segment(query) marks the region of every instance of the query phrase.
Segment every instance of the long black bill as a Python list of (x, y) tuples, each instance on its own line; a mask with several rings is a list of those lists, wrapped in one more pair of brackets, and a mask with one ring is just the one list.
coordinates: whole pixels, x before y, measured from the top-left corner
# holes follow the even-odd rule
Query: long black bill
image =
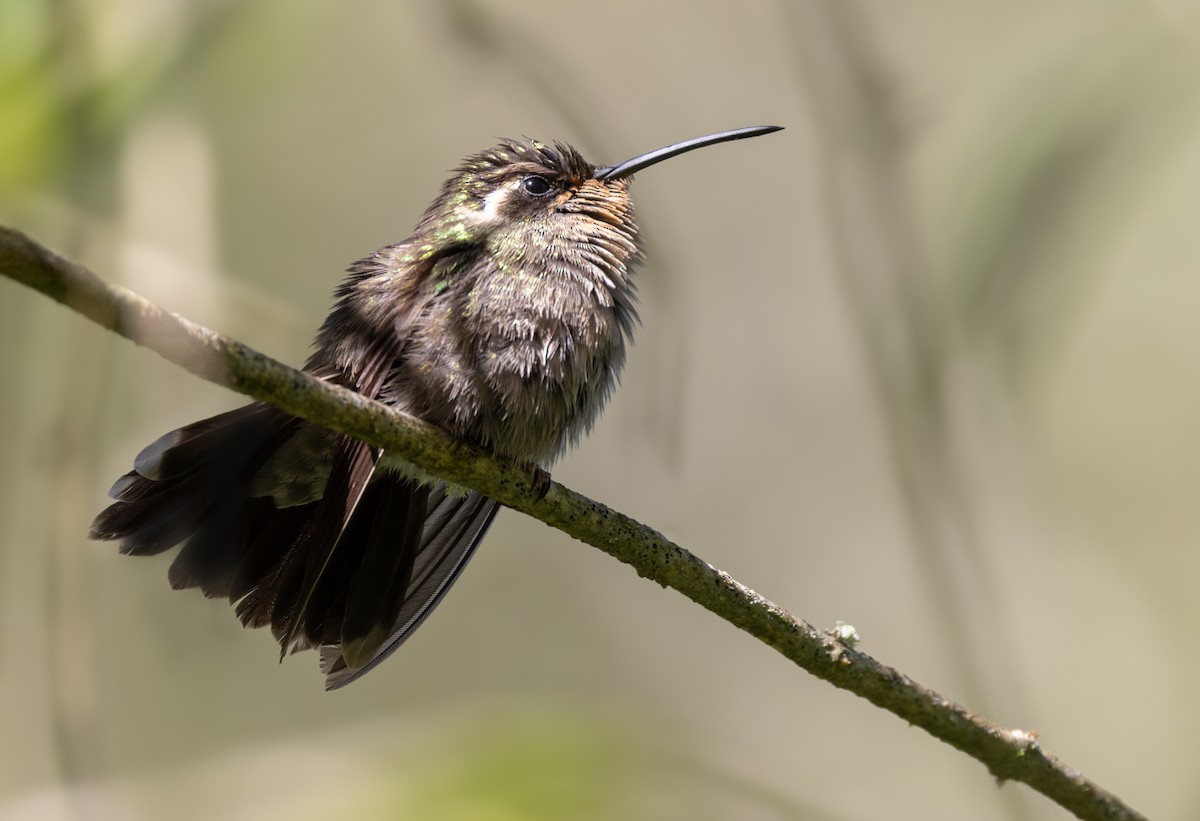
[(759, 136), (782, 130), (782, 126), (755, 126), (727, 131), (687, 140), (634, 157), (619, 164), (597, 168), (594, 174), (595, 180), (610, 181), (627, 177), (645, 168), (683, 153), (699, 148), (719, 143)]

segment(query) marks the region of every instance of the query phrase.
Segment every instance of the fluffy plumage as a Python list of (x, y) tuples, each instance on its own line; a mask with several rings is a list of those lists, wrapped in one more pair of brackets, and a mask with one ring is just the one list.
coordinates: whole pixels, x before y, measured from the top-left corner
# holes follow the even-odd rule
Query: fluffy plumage
[[(626, 179), (594, 180), (594, 168), (569, 146), (507, 140), (463, 162), (407, 240), (380, 250), (352, 266), (305, 369), (431, 422), (500, 456), (546, 466), (590, 428), (615, 383), (636, 318), (631, 270), (641, 256)], [(497, 502), (435, 481), (398, 459), (264, 405), (254, 404), (173, 431), (148, 446), (110, 492), (116, 501), (92, 523), (92, 538), (121, 541), (121, 552), (147, 556), (183, 544), (168, 573), (171, 585), (230, 599), (245, 626), (270, 627), (285, 651), (319, 647), (328, 688), (340, 687), (367, 672), (398, 647), (441, 600), (482, 539), (497, 510)]]

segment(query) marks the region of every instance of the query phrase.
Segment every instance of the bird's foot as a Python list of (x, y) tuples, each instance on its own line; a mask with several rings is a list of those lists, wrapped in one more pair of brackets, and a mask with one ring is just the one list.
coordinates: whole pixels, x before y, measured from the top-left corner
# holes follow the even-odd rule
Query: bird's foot
[(525, 468), (531, 472), (531, 482), (537, 494), (535, 501), (540, 501), (544, 499), (548, 493), (551, 485), (551, 474), (538, 465), (531, 462), (526, 464)]

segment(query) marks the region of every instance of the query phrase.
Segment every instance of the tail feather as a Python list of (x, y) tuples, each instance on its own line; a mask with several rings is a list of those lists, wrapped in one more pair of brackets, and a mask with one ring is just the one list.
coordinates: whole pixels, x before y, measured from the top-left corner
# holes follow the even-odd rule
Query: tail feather
[(305, 505), (278, 509), (251, 539), (245, 555), (235, 571), (229, 598), (237, 603), (236, 614), (245, 626), (253, 628), (270, 626), (279, 579), (295, 551), (295, 546), (312, 515), (316, 502)]
[(199, 588), (207, 598), (232, 598), (233, 587), (238, 571), (248, 554), (248, 540), (276, 510), (270, 498), (245, 498), (241, 503), (214, 507), (183, 546), (169, 569), (168, 580), (174, 589)]
[(278, 509), (268, 500), (264, 500), (267, 513), (264, 521), (255, 521), (250, 527), (247, 535), (245, 552), (234, 571), (229, 596), (231, 601), (243, 602), (245, 597), (262, 584), (280, 573), (305, 524), (312, 517), (312, 508), (315, 503)]
[(117, 479), (109, 493), (116, 501), (95, 518), (88, 533), (92, 539), (121, 541), (121, 552), (134, 555), (155, 555), (191, 537), (209, 517), (241, 502), (235, 489), (246, 484), (277, 442), (289, 434), (298, 420), (262, 405), (250, 405), (192, 424), (162, 436), (138, 455), (134, 470)]
[(113, 499), (128, 502), (134, 502), (161, 493), (163, 486), (160, 482), (148, 481), (135, 470), (128, 473), (117, 479), (108, 492), (108, 496)]
[[(333, 578), (326, 578), (326, 571), (336, 554), (350, 552), (337, 550), (348, 522), (355, 513), (367, 485), (374, 473), (379, 451), (353, 439), (343, 437), (333, 456), (332, 468), (322, 497), (315, 507), (313, 517), (296, 542), (295, 557), (281, 574), (272, 613), (272, 628), (286, 651), (294, 644), (301, 649), (309, 646), (307, 639), (313, 639), (319, 634), (319, 630), (307, 630), (306, 623), (311, 619), (314, 625), (322, 620), (320, 608), (329, 596), (318, 595), (321, 591), (330, 589)], [(315, 596), (316, 604), (310, 609)]]
[(165, 482), (158, 482), (130, 473), (119, 490), (118, 500), (95, 518), (88, 534), (95, 539), (121, 541), (120, 552), (133, 555), (154, 555), (163, 552), (191, 535), (210, 510), (209, 496), (197, 477), (186, 477)]
[(387, 639), (406, 597), (416, 559), (420, 548), (429, 489), (397, 476), (389, 476), (375, 482), (374, 515), (360, 517), (364, 524), (362, 559), (358, 570), (348, 582), (345, 606), (338, 635), (329, 638), (341, 644), (343, 656), (350, 667), (357, 668), (367, 663)]
[(249, 444), (264, 443), (283, 428), (292, 427), (299, 421), (263, 404), (255, 403), (201, 420), (165, 434), (143, 448), (135, 458), (134, 471), (147, 479), (161, 481), (196, 472), (199, 468), (221, 462), (230, 462), (248, 454), (243, 451)]
[[(116, 501), (96, 517), (89, 532), (93, 538), (120, 542), (124, 554), (153, 555), (183, 544), (167, 574), (174, 588), (199, 588), (207, 597), (228, 597), (244, 626), (269, 627), (285, 651), (319, 647), (330, 690), (359, 678), (393, 652), (436, 607), (478, 545), (498, 509), (497, 503), (478, 494), (448, 494), (444, 482), (429, 488), (401, 475), (376, 473), (377, 452), (358, 441), (330, 436), (327, 468), (314, 465), (309, 475), (283, 476), (271, 465), (308, 466), (317, 437), (297, 435), (309, 424), (263, 405), (252, 405), (189, 425), (159, 438), (138, 455), (133, 471), (116, 480), (110, 494)], [(279, 482), (314, 482), (320, 498), (277, 507), (276, 498), (290, 499)], [(264, 487), (279, 488), (283, 494), (263, 494)]]
[(332, 690), (347, 685), (371, 670), (402, 645), (438, 605), (475, 551), (499, 509), (498, 503), (473, 491), (465, 495), (447, 492), (446, 483), (440, 483), (431, 489), (426, 506), (426, 515), (420, 544), (404, 599), (387, 638), (360, 667), (351, 667), (344, 656), (341, 642), (328, 642), (321, 646), (321, 668), (326, 674), (326, 688)]

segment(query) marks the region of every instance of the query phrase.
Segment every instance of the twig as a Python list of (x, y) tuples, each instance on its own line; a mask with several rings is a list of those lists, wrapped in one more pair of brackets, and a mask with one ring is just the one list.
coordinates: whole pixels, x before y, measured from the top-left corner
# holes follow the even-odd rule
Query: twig
[(772, 647), (811, 674), (870, 701), (982, 762), (997, 779), (1022, 781), (1083, 819), (1140, 819), (1144, 817), (1040, 747), (1034, 733), (998, 726), (790, 614), (643, 524), (555, 483), (541, 500), (535, 478), (524, 468), (492, 459), (488, 454), (451, 438), (444, 431), (347, 390), (313, 378), (226, 337), (163, 310), (133, 292), (104, 282), (86, 268), (60, 257), (16, 230), (0, 226), (0, 273), (46, 295), (211, 382), (274, 405), (287, 412), (390, 451), (433, 474), (473, 488), (632, 565), (638, 574), (675, 590)]

